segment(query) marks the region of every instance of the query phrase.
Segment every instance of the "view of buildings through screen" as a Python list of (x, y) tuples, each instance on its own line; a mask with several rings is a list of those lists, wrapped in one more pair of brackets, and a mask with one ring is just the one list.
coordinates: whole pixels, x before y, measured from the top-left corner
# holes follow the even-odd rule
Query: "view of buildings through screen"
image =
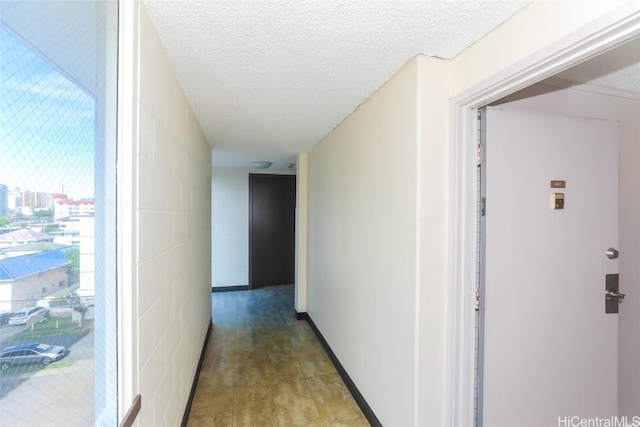
[[(49, 425), (54, 420), (56, 425), (81, 426), (99, 424), (107, 401), (104, 384), (111, 381), (102, 374), (110, 370), (105, 367), (105, 301), (96, 290), (96, 282), (105, 284), (104, 275), (96, 271), (96, 245), (105, 247), (95, 231), (105, 229), (96, 199), (95, 185), (104, 186), (96, 172), (96, 151), (104, 141), (105, 119), (97, 116), (104, 113), (104, 87), (100, 89), (97, 70), (106, 31), (104, 2), (7, 2), (0, 4), (0, 425)], [(66, 25), (59, 17), (69, 20)]]

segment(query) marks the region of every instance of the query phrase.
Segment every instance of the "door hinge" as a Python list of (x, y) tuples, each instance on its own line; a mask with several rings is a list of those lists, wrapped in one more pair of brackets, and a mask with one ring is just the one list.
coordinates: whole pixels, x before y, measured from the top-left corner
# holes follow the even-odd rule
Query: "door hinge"
[(483, 197), (481, 199), (481, 215), (483, 218), (486, 214), (486, 199), (487, 198)]
[(482, 152), (482, 145), (480, 144), (478, 144), (476, 148), (476, 165), (481, 167), (483, 159)]
[(479, 311), (480, 307), (480, 289), (478, 288), (476, 288), (475, 293), (475, 311)]

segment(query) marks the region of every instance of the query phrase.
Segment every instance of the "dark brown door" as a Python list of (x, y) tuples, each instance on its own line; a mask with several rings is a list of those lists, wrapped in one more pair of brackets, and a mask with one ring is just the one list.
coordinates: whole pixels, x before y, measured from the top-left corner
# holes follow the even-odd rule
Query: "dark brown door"
[(295, 213), (296, 183), (295, 176), (289, 175), (271, 175), (249, 174), (249, 279), (251, 288), (271, 285), (294, 284), (295, 254)]

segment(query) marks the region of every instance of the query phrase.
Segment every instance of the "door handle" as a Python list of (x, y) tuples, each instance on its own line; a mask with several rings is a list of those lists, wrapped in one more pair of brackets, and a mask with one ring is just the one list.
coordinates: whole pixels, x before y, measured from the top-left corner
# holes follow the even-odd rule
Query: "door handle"
[(618, 298), (619, 300), (623, 300), (624, 299), (626, 295), (609, 289), (610, 290), (606, 290), (605, 294), (607, 299), (611, 299)]
[(625, 297), (625, 294), (619, 293), (619, 274), (607, 274), (605, 278), (605, 313), (618, 313), (620, 304)]

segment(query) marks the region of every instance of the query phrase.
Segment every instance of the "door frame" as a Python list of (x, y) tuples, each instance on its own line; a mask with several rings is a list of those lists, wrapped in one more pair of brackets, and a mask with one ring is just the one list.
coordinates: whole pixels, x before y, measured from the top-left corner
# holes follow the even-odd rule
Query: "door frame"
[(477, 219), (476, 215), (477, 197), (476, 153), (477, 137), (477, 109), (589, 59), (632, 39), (640, 36), (640, 12), (635, 4), (627, 3), (534, 54), (496, 74), (450, 100), (450, 109), (452, 142), (450, 148), (451, 189), (449, 210), (453, 215), (449, 231), (450, 257), (448, 280), (447, 327), (448, 340), (445, 360), (449, 361), (445, 374), (446, 399), (445, 425), (473, 425), (475, 409), (474, 392), (475, 360), (475, 303)]

